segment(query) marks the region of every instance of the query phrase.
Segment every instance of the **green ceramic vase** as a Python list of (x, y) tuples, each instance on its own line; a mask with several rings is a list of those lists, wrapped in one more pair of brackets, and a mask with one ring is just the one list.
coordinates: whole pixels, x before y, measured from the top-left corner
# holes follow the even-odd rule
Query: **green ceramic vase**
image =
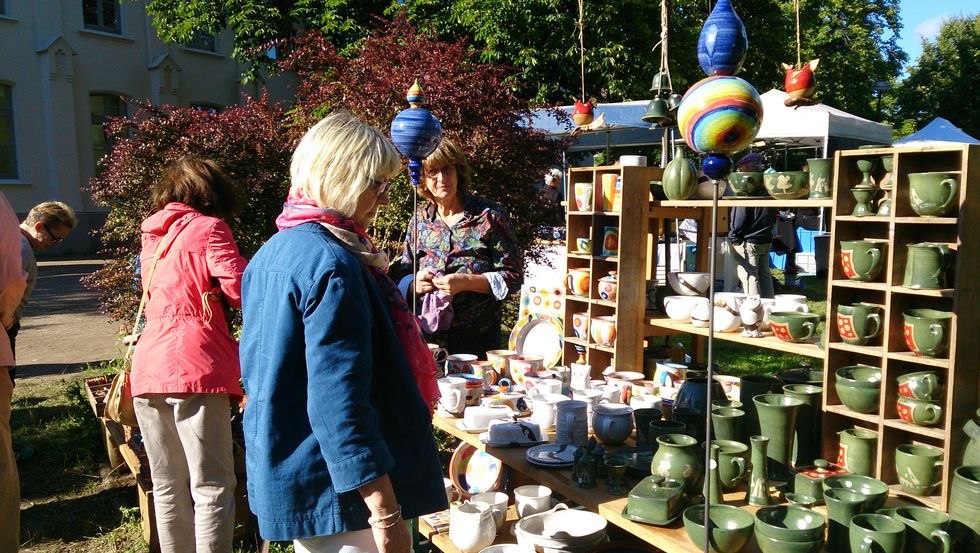
[(662, 177), (663, 190), (668, 199), (676, 201), (685, 200), (691, 197), (697, 189), (698, 179), (698, 174), (694, 163), (687, 159), (684, 154), (684, 145), (675, 145), (673, 159), (667, 164)]
[(790, 397), (784, 394), (763, 394), (753, 398), (758, 412), (761, 434), (770, 438), (767, 454), (769, 461), (769, 477), (783, 482), (789, 482), (793, 477), (790, 467), (798, 415), (803, 404), (801, 400)]
[(809, 173), (810, 198), (832, 198), (833, 169), (833, 158), (815, 158), (806, 160)]
[(703, 469), (698, 449), (698, 443), (695, 438), (681, 434), (668, 434), (657, 437), (658, 448), (651, 461), (651, 474), (663, 476), (668, 479), (684, 482), (685, 489), (690, 496), (699, 493), (703, 474)]

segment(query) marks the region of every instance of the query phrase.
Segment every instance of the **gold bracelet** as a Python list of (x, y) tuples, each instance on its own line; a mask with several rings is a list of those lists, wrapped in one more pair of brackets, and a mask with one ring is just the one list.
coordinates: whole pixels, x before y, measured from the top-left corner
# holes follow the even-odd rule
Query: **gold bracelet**
[(397, 525), (401, 518), (401, 506), (399, 505), (395, 512), (389, 514), (381, 517), (370, 517), (368, 520), (369, 525), (373, 528), (378, 529), (387, 529)]

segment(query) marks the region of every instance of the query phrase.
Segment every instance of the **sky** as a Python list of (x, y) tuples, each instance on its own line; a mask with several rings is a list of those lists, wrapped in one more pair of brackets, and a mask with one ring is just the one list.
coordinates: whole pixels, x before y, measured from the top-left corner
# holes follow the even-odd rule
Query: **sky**
[(903, 26), (898, 44), (909, 56), (909, 64), (914, 64), (921, 52), (921, 41), (922, 37), (933, 40), (937, 37), (942, 20), (952, 17), (975, 15), (980, 9), (978, 3), (972, 0), (901, 0), (901, 16)]

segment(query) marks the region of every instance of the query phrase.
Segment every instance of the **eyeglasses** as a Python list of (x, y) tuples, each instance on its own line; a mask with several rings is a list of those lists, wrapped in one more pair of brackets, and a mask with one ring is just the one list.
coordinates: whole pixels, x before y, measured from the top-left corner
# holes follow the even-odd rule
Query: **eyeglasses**
[(381, 195), (388, 191), (390, 185), (390, 181), (384, 180), (380, 180), (372, 178), (369, 178), (369, 183), (375, 186), (377, 195)]
[(424, 174), (425, 178), (433, 179), (440, 175), (444, 176), (454, 174), (456, 170), (455, 166), (449, 165), (444, 167), (436, 169), (425, 169)]
[(44, 230), (48, 235), (51, 241), (54, 245), (61, 243), (67, 236), (59, 236), (53, 232), (49, 226), (45, 222), (42, 226)]

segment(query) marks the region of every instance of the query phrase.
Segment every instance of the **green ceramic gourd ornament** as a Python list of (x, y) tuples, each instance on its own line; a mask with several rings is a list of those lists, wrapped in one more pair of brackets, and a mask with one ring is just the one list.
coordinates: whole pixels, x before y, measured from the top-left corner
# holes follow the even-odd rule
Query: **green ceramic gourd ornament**
[(698, 173), (694, 163), (687, 159), (684, 154), (684, 146), (680, 144), (675, 144), (673, 157), (664, 170), (662, 181), (664, 192), (668, 199), (676, 201), (688, 199), (696, 191), (698, 182)]

